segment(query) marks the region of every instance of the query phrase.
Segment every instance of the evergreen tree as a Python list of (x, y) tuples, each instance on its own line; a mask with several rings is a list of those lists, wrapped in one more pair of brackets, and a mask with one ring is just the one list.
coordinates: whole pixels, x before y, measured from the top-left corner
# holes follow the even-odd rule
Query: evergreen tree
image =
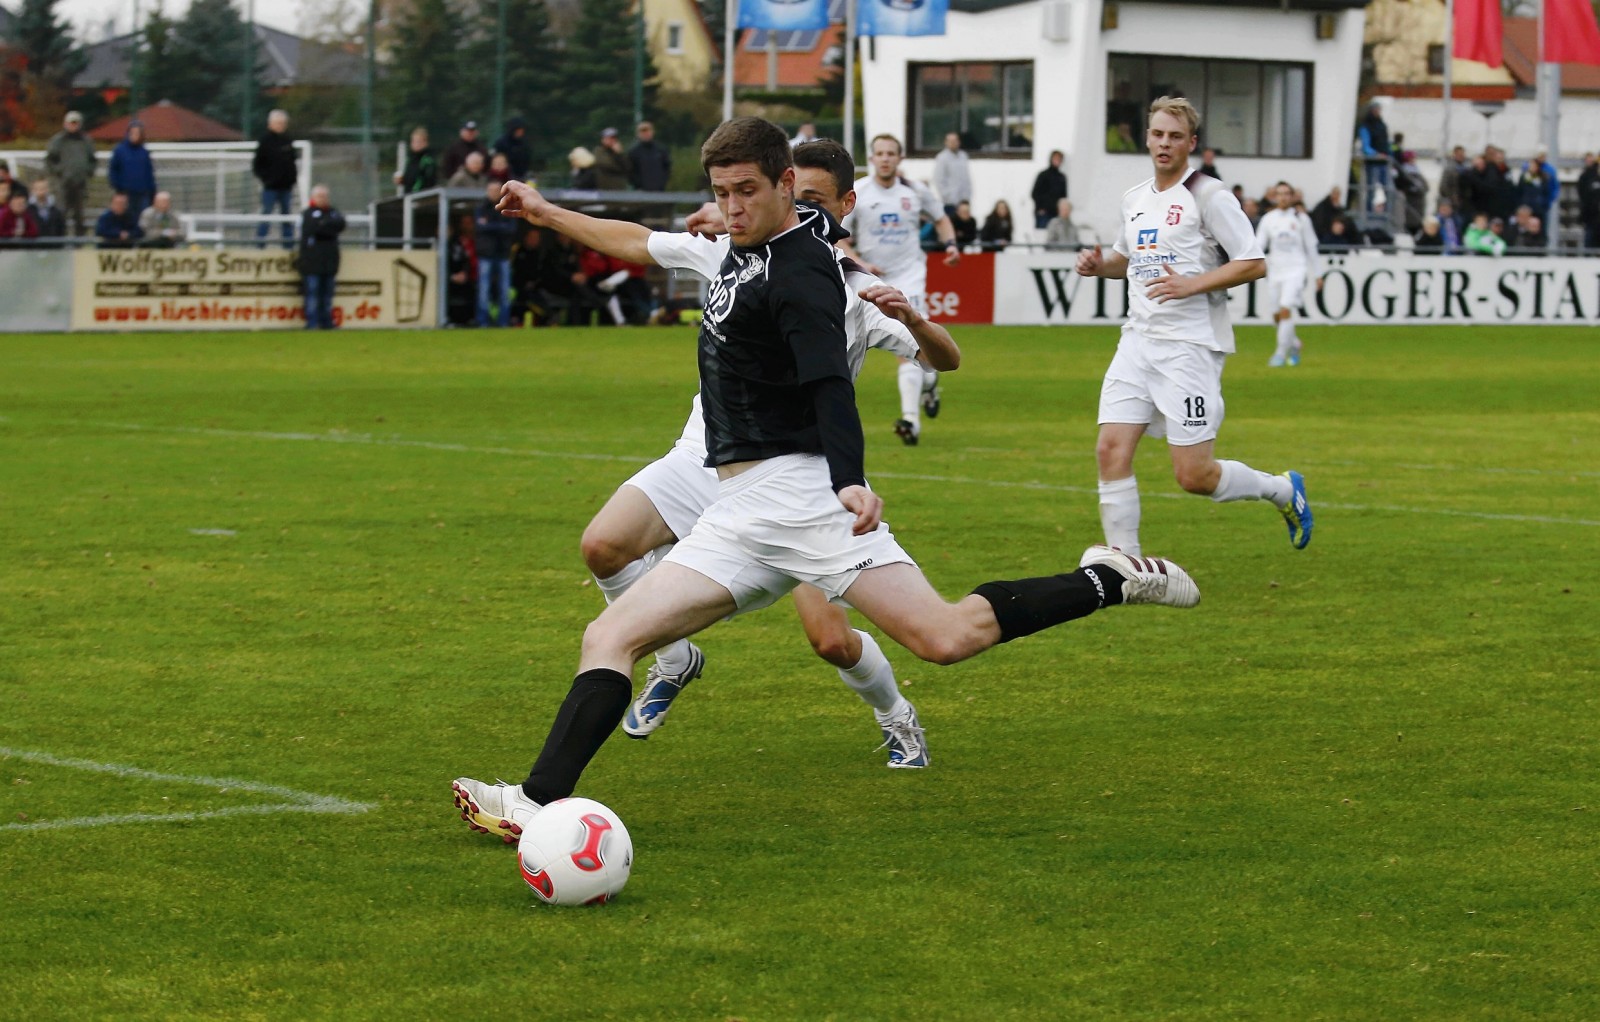
[[(528, 125), (527, 139), (535, 166), (554, 164), (577, 129), (578, 120), (571, 104), (559, 101), (562, 94), (563, 54), (552, 42), (549, 11), (544, 0), (504, 0), (506, 21), (505, 117), (522, 116)], [(469, 96), (463, 96), (468, 113), (478, 115), (486, 130), (482, 133), (486, 144), (495, 141), (506, 125), (487, 123), (492, 112), (495, 84), (497, 19), (500, 0), (477, 0), (474, 40), (469, 52)]]
[[(577, 25), (567, 43), (563, 71), (565, 107), (576, 117), (574, 144), (594, 146), (603, 127), (617, 127), (627, 139), (632, 133), (634, 46), (636, 28), (633, 0), (585, 0)], [(650, 56), (646, 51), (644, 73), (644, 111), (647, 119), (655, 116), (655, 88), (652, 83), (657, 74)]]
[[(240, 126), (246, 88), (255, 91), (250, 100), (255, 120), (263, 121), (266, 110), (261, 82), (260, 55), (246, 40), (247, 26), (231, 0), (195, 0), (174, 27), (168, 68), (157, 72), (152, 66), (152, 74), (171, 74), (174, 94), (164, 97), (151, 95), (153, 100), (166, 98), (227, 124)], [(247, 53), (254, 53), (255, 59), (246, 76)], [(253, 133), (258, 124), (242, 125), (247, 136)]]
[[(493, 99), (470, 95), (481, 90), (485, 79), (481, 67), (473, 68), (473, 58), (481, 55), (481, 49), (473, 46), (460, 9), (450, 0), (416, 0), (399, 15), (394, 31), (392, 57), (383, 87), (390, 118), (397, 132), (404, 138), (417, 125), (428, 127), (435, 151), (442, 151), (455, 136), (462, 120), (480, 106), (485, 109)], [(489, 71), (493, 71), (492, 56)]]
[(142, 106), (168, 99), (178, 102), (178, 96), (187, 96), (181, 67), (173, 57), (175, 24), (158, 5), (146, 18), (142, 31), (142, 46), (132, 70), (135, 81), (136, 101)]
[(64, 89), (70, 87), (73, 78), (85, 68), (88, 59), (72, 38), (69, 25), (55, 16), (59, 0), (24, 0), (13, 20), (8, 40), (28, 61), (28, 74), (54, 87)]

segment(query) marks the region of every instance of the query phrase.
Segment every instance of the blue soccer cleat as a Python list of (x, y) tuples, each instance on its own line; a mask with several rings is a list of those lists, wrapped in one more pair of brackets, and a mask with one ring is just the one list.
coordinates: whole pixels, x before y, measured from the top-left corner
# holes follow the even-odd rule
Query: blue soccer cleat
[(661, 726), (673, 702), (685, 687), (702, 673), (706, 662), (702, 650), (690, 643), (691, 663), (681, 674), (671, 675), (663, 673), (658, 664), (652, 664), (647, 673), (646, 681), (639, 694), (626, 711), (622, 724), (624, 732), (631, 738), (644, 739)]
[(884, 739), (879, 748), (889, 749), (888, 768), (923, 768), (928, 766), (930, 761), (924, 737), (924, 730), (920, 725), (915, 708), (907, 701), (903, 710), (878, 720)]
[(1290, 502), (1280, 509), (1287, 525), (1291, 542), (1296, 549), (1303, 549), (1310, 543), (1313, 526), (1313, 514), (1308, 502), (1303, 477), (1299, 472), (1291, 470), (1282, 475), (1291, 483), (1293, 491)]

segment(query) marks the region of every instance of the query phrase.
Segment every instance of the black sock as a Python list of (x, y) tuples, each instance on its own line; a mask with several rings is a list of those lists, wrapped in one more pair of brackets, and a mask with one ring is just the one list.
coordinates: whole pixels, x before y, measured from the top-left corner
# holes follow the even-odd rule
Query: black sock
[(622, 719), (632, 695), (631, 678), (614, 670), (599, 668), (579, 673), (556, 716), (542, 751), (522, 787), (527, 796), (542, 805), (571, 795), (584, 769)]
[(990, 601), (1002, 633), (1002, 643), (1090, 614), (1099, 609), (1121, 603), (1124, 578), (1114, 570), (1101, 565), (1093, 565), (1070, 573), (1011, 581), (988, 582), (972, 591)]

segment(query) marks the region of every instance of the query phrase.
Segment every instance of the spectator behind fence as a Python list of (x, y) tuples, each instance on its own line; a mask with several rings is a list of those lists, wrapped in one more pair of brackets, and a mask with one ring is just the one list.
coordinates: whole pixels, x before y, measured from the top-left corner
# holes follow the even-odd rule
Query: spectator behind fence
[(55, 134), (49, 142), (45, 159), (46, 170), (53, 182), (74, 237), (85, 234), (84, 211), (88, 184), (95, 172), (96, 160), (94, 144), (82, 131), (84, 117), (78, 111), (69, 111), (64, 117), (62, 130)]
[(585, 147), (579, 146), (572, 149), (568, 155), (570, 188), (591, 191), (597, 189), (597, 180), (594, 168), (596, 160), (594, 154)]
[(471, 189), (481, 192), (488, 183), (484, 155), (476, 150), (467, 154), (463, 163), (447, 181), (449, 188)]
[(960, 134), (952, 131), (944, 135), (944, 146), (934, 159), (933, 184), (943, 204), (946, 215), (952, 215), (959, 204), (970, 201), (972, 197), (972, 186), (969, 157), (961, 148)]
[(1493, 230), (1494, 223), (1486, 212), (1479, 212), (1474, 217), (1471, 224), (1466, 231), (1464, 239), (1464, 246), (1467, 251), (1478, 255), (1499, 256), (1505, 252), (1506, 244), (1502, 237)]
[(1541, 249), (1548, 246), (1548, 238), (1544, 231), (1542, 219), (1528, 205), (1518, 206), (1514, 220), (1506, 225), (1506, 240), (1510, 246), (1529, 249)]
[(155, 172), (151, 155), (144, 143), (144, 125), (136, 120), (130, 122), (124, 140), (114, 148), (108, 165), (108, 180), (112, 190), (127, 193), (130, 211), (136, 216), (149, 206), (157, 189)]
[(1328, 244), (1334, 222), (1344, 217), (1344, 204), (1342, 191), (1339, 186), (1334, 186), (1328, 195), (1312, 208), (1309, 214), (1320, 244)]
[(1438, 255), (1443, 252), (1445, 244), (1441, 229), (1441, 222), (1439, 217), (1430, 215), (1424, 218), (1421, 229), (1414, 235), (1414, 250), (1420, 254)]
[(474, 232), (475, 214), (464, 212), (452, 219), (448, 240), (447, 257), (447, 323), (452, 326), (469, 326), (475, 324), (476, 286), (476, 256)]
[(1213, 148), (1207, 147), (1202, 150), (1200, 164), (1198, 168), (1199, 172), (1218, 180), (1223, 179), (1215, 163), (1216, 152)]
[(789, 142), (791, 148), (810, 142), (816, 141), (819, 136), (814, 122), (807, 121), (800, 124), (796, 135)]
[(64, 215), (51, 191), (48, 179), (41, 177), (34, 182), (32, 188), (32, 198), (30, 206), (39, 225), (39, 238), (53, 238), (65, 236), (66, 224)]
[(186, 230), (180, 218), (171, 210), (172, 198), (168, 191), (156, 192), (151, 205), (140, 214), (139, 225), (144, 237), (141, 245), (147, 247), (174, 247), (185, 242)]
[[(267, 129), (259, 139), (252, 162), (252, 172), (261, 185), (261, 214), (266, 215), (277, 214), (287, 216), (291, 213), (294, 189), (298, 181), (297, 151), (287, 132), (290, 117), (285, 110), (275, 109), (268, 114)], [(293, 224), (286, 218), (281, 225), (281, 237), (286, 246), (293, 240)], [(264, 240), (270, 232), (270, 222), (263, 220), (258, 224), (256, 234), (258, 240)]]
[(138, 216), (131, 211), (129, 198), (125, 193), (117, 192), (112, 197), (108, 207), (97, 220), (95, 232), (101, 248), (133, 248), (142, 238), (142, 231), (138, 223)]
[(411, 132), (405, 164), (401, 172), (394, 174), (394, 181), (405, 195), (433, 188), (437, 185), (439, 166), (429, 144), (429, 133), (425, 127), (418, 126)]
[(489, 180), (503, 185), (513, 179), (510, 162), (505, 153), (497, 152), (491, 155), (489, 164), (486, 174)]
[(1532, 158), (1523, 164), (1519, 179), (1519, 204), (1530, 207), (1534, 215), (1542, 220), (1547, 219), (1559, 196), (1560, 186), (1555, 169), (1547, 159), (1548, 151), (1542, 147), (1536, 150)]
[(962, 201), (956, 205), (955, 212), (950, 215), (951, 224), (955, 232), (955, 240), (959, 248), (964, 250), (978, 242), (979, 226), (972, 214), (970, 202)]
[[(509, 177), (501, 180), (526, 180), (531, 162), (531, 156), (527, 140), (527, 123), (521, 116), (513, 116), (506, 123), (504, 133), (493, 143), (492, 154), (505, 155), (509, 169)], [(491, 171), (494, 163), (491, 159)]]
[(1463, 208), (1465, 183), (1463, 176), (1471, 169), (1471, 162), (1467, 159), (1464, 147), (1458, 145), (1454, 147), (1441, 172), (1438, 189), (1439, 200), (1449, 200), (1454, 208)]
[(1070, 220), (1073, 208), (1070, 199), (1061, 199), (1058, 204), (1057, 216), (1047, 224), (1045, 244), (1048, 250), (1059, 251), (1075, 251), (1080, 247), (1079, 228)]
[(1392, 149), (1387, 126), (1382, 116), (1382, 104), (1375, 101), (1368, 105), (1366, 114), (1359, 124), (1357, 133), (1364, 170), (1362, 182), (1365, 190), (1365, 207), (1370, 211), (1373, 207), (1377, 188), (1387, 189), (1390, 183), (1389, 171)]
[(664, 192), (667, 188), (671, 173), (671, 152), (656, 140), (653, 124), (646, 121), (639, 124), (636, 131), (636, 142), (628, 151), (626, 156), (630, 172), (630, 183), (641, 191)]
[(1457, 254), (1463, 249), (1463, 228), (1461, 219), (1456, 213), (1454, 204), (1446, 199), (1441, 199), (1438, 205), (1436, 217), (1442, 242), (1443, 251), (1447, 254)]
[(486, 165), (488, 153), (478, 136), (478, 127), (475, 121), (469, 120), (463, 123), (458, 133), (458, 137), (445, 151), (441, 160), (441, 176), (448, 181), (465, 164), (469, 154), (475, 152), (482, 156)]
[(1035, 225), (1037, 229), (1044, 229), (1055, 213), (1059, 200), (1068, 196), (1068, 181), (1062, 169), (1064, 154), (1058, 149), (1050, 153), (1048, 165), (1036, 177), (1030, 194), (1034, 205)]
[(1600, 158), (1591, 152), (1583, 155), (1584, 165), (1577, 182), (1577, 190), (1579, 205), (1579, 217), (1584, 233), (1583, 245), (1586, 250), (1600, 249)]
[(0, 207), (7, 205), (12, 194), (23, 189), (21, 181), (12, 177), (8, 164), (0, 158)]
[(478, 327), (489, 326), (491, 291), (496, 309), (495, 325), (501, 327), (509, 326), (511, 261), (512, 249), (516, 239), (519, 220), (501, 215), (495, 207), (501, 196), (502, 184), (490, 181), (485, 188), (485, 199), (477, 206), (474, 216), (474, 231), (477, 261), (477, 293), (476, 316)]
[(631, 171), (627, 153), (623, 150), (617, 130), (613, 127), (602, 130), (599, 148), (593, 153), (596, 187), (602, 191), (622, 191), (628, 189)]
[(1003, 250), (1011, 243), (1013, 235), (1013, 225), (1008, 203), (1003, 199), (997, 201), (982, 225), (979, 236), (982, 247), (986, 250)]
[(331, 203), (330, 193), (327, 185), (317, 185), (312, 188), (309, 205), (301, 217), (297, 268), (303, 280), (305, 329), (333, 329), (336, 325), (333, 318), (332, 304), (340, 261), (339, 237), (345, 228), (345, 218)]
[(13, 245), (23, 241), (30, 241), (40, 236), (40, 226), (29, 204), (26, 192), (19, 187), (9, 193), (8, 201), (0, 209), (0, 245)]

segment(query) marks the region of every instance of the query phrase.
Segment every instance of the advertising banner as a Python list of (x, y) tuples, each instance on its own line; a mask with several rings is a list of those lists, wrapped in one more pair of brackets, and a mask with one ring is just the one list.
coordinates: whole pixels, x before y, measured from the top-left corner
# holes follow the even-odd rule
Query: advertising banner
[(857, 36), (914, 36), (946, 34), (946, 18), (950, 0), (858, 0)]
[[(240, 248), (213, 250), (155, 249), (81, 250), (75, 253), (71, 329), (104, 331), (262, 329), (304, 326), (303, 300), (290, 252), (279, 249)], [(431, 252), (344, 250), (333, 305), (333, 319), (337, 326), (382, 328), (433, 326), (437, 319), (436, 260)]]
[(824, 30), (829, 26), (828, 0), (739, 0), (737, 28), (785, 30)]
[(926, 289), (928, 318), (939, 323), (994, 323), (995, 254), (990, 252), (965, 254), (955, 267), (944, 265), (945, 256), (942, 252), (929, 257)]
[[(1302, 313), (1306, 322), (1361, 324), (1600, 324), (1600, 259), (1519, 257), (1430, 256), (1364, 253), (1325, 257), (1323, 288), (1307, 287)], [(1076, 253), (1008, 251), (996, 256), (993, 294), (994, 322), (1005, 324), (1121, 324), (1128, 314), (1125, 281), (1080, 277), (1073, 271)], [(1234, 324), (1269, 324), (1273, 310), (1265, 308), (1265, 280), (1229, 291), (1229, 308)]]

